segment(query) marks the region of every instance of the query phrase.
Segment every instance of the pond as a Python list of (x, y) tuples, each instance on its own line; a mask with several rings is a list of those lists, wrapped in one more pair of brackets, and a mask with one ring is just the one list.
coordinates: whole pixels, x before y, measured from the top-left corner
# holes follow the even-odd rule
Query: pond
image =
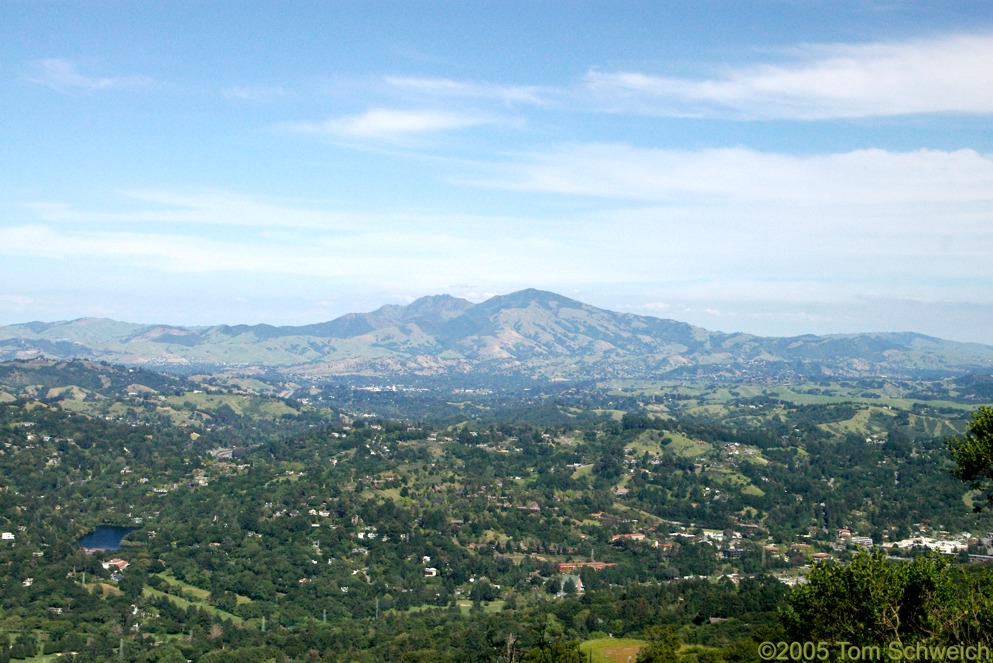
[(122, 539), (128, 534), (136, 529), (132, 527), (110, 526), (98, 526), (93, 532), (79, 539), (78, 543), (83, 548), (90, 551), (97, 550), (118, 550), (121, 546)]

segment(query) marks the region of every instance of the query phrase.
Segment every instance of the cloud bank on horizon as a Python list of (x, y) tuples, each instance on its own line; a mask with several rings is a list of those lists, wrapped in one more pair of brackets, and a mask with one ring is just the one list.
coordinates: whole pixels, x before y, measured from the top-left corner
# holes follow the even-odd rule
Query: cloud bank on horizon
[(336, 4), (299, 7), (292, 14), (263, 1), (178, 10), (143, 2), (128, 8), (9, 3), (0, 9), (0, 115), (6, 128), (0, 146), (0, 324), (96, 315), (141, 322), (301, 324), (444, 292), (475, 300), (527, 287), (552, 290), (605, 308), (670, 317), (713, 329), (775, 335), (897, 329), (993, 344), (993, 12), (983, 3), (714, 3), (682, 7), (588, 2), (534, 5), (504, 3)]

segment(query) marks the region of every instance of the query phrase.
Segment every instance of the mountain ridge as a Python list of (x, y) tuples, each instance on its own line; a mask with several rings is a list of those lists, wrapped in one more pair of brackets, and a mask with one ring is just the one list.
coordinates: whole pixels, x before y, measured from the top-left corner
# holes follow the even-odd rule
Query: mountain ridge
[(606, 310), (548, 291), (529, 289), (493, 297), (477, 304), (449, 295), (424, 296), (406, 305), (387, 304), (367, 313), (349, 313), (329, 321), (300, 326), (248, 325), (189, 326), (128, 323), (100, 317), (0, 326), (0, 360), (46, 356), (58, 359), (80, 358), (168, 368), (204, 366), (270, 369), (311, 378), (338, 375), (392, 376), (479, 373), (512, 374), (549, 379), (577, 379), (721, 377), (772, 375), (833, 376), (941, 374), (959, 374), (993, 369), (993, 346), (949, 341), (913, 332), (887, 332), (779, 337), (711, 331), (680, 321)]

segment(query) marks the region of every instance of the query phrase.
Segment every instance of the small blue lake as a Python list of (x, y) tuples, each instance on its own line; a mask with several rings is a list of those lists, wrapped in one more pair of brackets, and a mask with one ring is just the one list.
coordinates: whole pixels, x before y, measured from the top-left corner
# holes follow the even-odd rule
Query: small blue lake
[(109, 526), (98, 526), (95, 531), (79, 539), (78, 543), (83, 548), (88, 549), (111, 550), (118, 550), (121, 546), (122, 539), (128, 534), (136, 529), (131, 527)]

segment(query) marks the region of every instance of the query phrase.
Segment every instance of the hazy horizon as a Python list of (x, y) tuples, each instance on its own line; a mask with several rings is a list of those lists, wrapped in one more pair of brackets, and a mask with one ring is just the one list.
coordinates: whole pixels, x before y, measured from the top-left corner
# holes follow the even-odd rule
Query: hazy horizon
[[(28, 320), (20, 322), (0, 324), (0, 327), (22, 325), (36, 323), (49, 324), (70, 323), (85, 319), (106, 320), (122, 323), (153, 327), (158, 326), (189, 328), (209, 328), (219, 326), (245, 326), (266, 325), (274, 327), (296, 327), (329, 322), (346, 315), (371, 313), (382, 307), (394, 305), (406, 306), (414, 301), (401, 303), (391, 302), (365, 310), (350, 311), (326, 319), (306, 321), (295, 324), (282, 324), (263, 321), (248, 322), (232, 321), (221, 321), (198, 323), (186, 323), (163, 320), (140, 320), (111, 318), (104, 316), (88, 316), (55, 320)], [(849, 331), (833, 331), (815, 335), (833, 335), (887, 333), (924, 333), (909, 329), (899, 329), (877, 330), (866, 329), (858, 330), (854, 329)], [(743, 333), (774, 338), (803, 336), (811, 333), (805, 332), (797, 334), (758, 334), (745, 329), (727, 329), (704, 327), (707, 331), (725, 333)], [(642, 316), (674, 320), (678, 322), (688, 322), (662, 314), (644, 313), (635, 313)], [(474, 304), (480, 304), (491, 298), (516, 293), (502, 293), (476, 301), (462, 298)], [(618, 313), (632, 313), (632, 311), (617, 310), (606, 307), (597, 306), (597, 308)], [(448, 293), (435, 293), (421, 298), (440, 296), (455, 296)], [(582, 304), (590, 303), (577, 300)], [(945, 338), (944, 340), (962, 340)], [(983, 341), (965, 341), (982, 343)]]

